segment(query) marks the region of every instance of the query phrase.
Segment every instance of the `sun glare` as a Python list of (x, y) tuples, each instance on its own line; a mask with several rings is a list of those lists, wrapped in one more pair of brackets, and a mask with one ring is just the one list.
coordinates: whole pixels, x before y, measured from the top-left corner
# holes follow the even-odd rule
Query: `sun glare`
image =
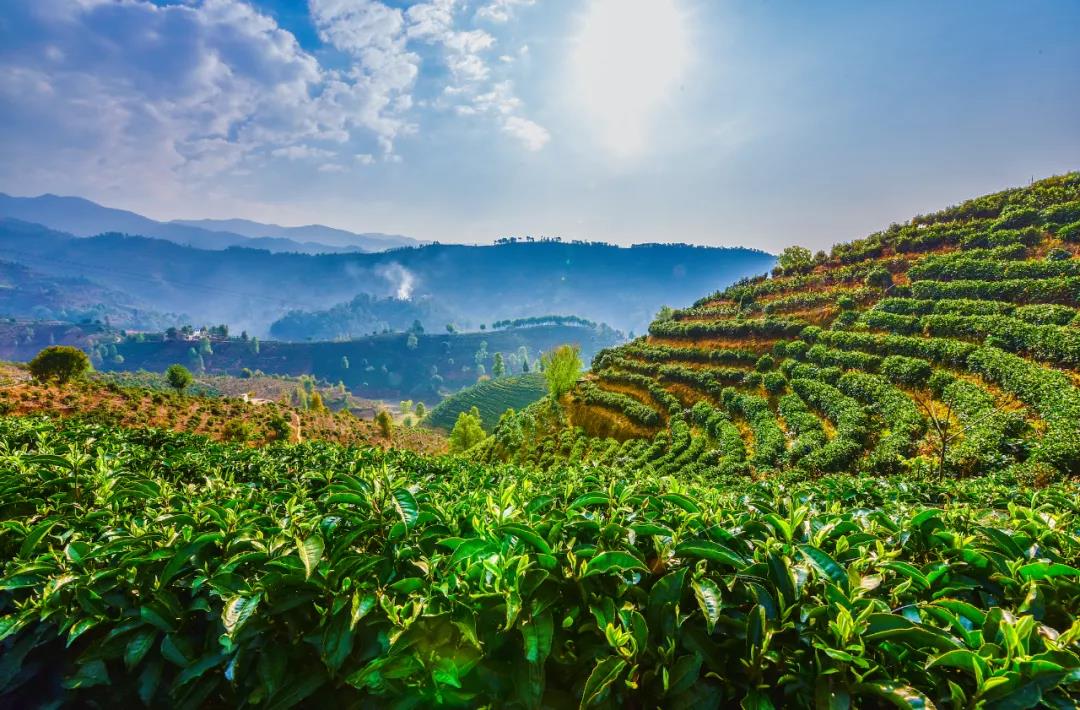
[(689, 55), (685, 13), (680, 9), (678, 0), (590, 0), (571, 54), (571, 69), (573, 93), (597, 138), (616, 155), (630, 157), (641, 153), (648, 143), (651, 120), (654, 114), (673, 93), (687, 66)]

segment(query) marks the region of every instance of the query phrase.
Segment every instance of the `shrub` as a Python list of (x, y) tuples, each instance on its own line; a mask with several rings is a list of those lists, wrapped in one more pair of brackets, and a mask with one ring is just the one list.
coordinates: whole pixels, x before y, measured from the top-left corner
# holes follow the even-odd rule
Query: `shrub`
[(1057, 233), (1058, 237), (1065, 241), (1076, 243), (1080, 243), (1080, 221), (1075, 221), (1060, 228)]
[(892, 285), (892, 277), (889, 271), (882, 267), (876, 266), (867, 273), (864, 279), (866, 286), (883, 290)]
[(222, 429), (222, 436), (226, 441), (245, 442), (251, 439), (253, 433), (251, 424), (245, 420), (240, 418), (234, 418), (226, 422)]
[(381, 434), (384, 438), (388, 439), (393, 435), (394, 424), (392, 416), (386, 409), (380, 409), (376, 415), (374, 420)]
[(786, 387), (786, 378), (780, 372), (767, 372), (762, 379), (762, 386), (767, 392), (774, 395), (782, 393)]
[(917, 358), (899, 355), (892, 355), (881, 360), (880, 373), (893, 382), (912, 387), (922, 387), (927, 383), (933, 371), (931, 365), (925, 360)]

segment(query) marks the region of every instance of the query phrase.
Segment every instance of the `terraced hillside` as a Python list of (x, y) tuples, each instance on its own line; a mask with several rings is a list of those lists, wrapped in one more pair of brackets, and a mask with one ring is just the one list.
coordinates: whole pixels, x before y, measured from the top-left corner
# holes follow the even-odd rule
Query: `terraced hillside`
[(596, 355), (591, 372), (565, 400), (570, 427), (552, 410), (537, 408), (498, 429), (486, 455), (551, 465), (567, 461), (618, 463), (662, 473), (691, 469), (741, 475), (793, 468), (814, 472), (932, 473), (964, 476), (1021, 463), (1041, 477), (1080, 472), (1080, 173), (1071, 173), (963, 203), (815, 255), (789, 249), (772, 275), (741, 281), (651, 325), (648, 336)]
[(459, 414), (468, 411), (475, 406), (479, 411), (484, 429), (489, 430), (494, 427), (503, 413), (510, 409), (520, 409), (540, 399), (547, 391), (547, 386), (543, 375), (539, 373), (524, 374), (484, 381), (470, 387), (465, 388), (449, 396), (432, 409), (425, 421), (426, 426), (449, 430), (453, 428)]

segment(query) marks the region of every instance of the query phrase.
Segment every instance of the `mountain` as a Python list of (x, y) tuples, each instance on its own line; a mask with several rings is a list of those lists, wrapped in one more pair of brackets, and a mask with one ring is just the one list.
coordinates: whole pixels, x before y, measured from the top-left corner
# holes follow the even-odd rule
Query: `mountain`
[(126, 293), (107, 288), (81, 277), (47, 276), (16, 263), (0, 261), (0, 317), (26, 320), (63, 321), (69, 323), (103, 321), (119, 328), (162, 330), (182, 320), (183, 316), (165, 315), (146, 308), (140, 300)]
[[(496, 429), (488, 453), (491, 458), (547, 462), (553, 449), (578, 452), (576, 460), (556, 459), (559, 465), (620, 463), (640, 476), (673, 474), (719, 481), (726, 475), (763, 477), (786, 470), (813, 476), (828, 473), (906, 474), (950, 480), (1002, 471), (1041, 484), (1080, 471), (1080, 172), (976, 199), (812, 256), (804, 250), (788, 249), (772, 276), (743, 280), (653, 322), (647, 336), (598, 354), (589, 375), (565, 400), (569, 425), (532, 411)], [(525, 451), (508, 443), (525, 441)]]
[(420, 245), (419, 241), (405, 236), (379, 233), (357, 233), (316, 224), (303, 226), (289, 227), (240, 219), (201, 219), (199, 220), (174, 220), (171, 224), (242, 235), (251, 238), (260, 238), (271, 237), (300, 242), (311, 242), (362, 251), (383, 251), (389, 249)]
[[(222, 250), (202, 250), (157, 239), (111, 234), (79, 239), (14, 220), (0, 220), (0, 258), (26, 265), (51, 276), (81, 276), (118, 290), (137, 294), (154, 310), (190, 313), (198, 324), (222, 323), (263, 336), (273, 322), (293, 310), (318, 311), (353, 300), (358, 294), (405, 299), (431, 299), (462, 328), (498, 320), (549, 314), (573, 314), (626, 331), (643, 329), (661, 306), (687, 304), (698, 294), (771, 269), (775, 257), (753, 249), (700, 247), (680, 244), (644, 245), (626, 248), (607, 244), (548, 241), (504, 243), (490, 246), (434, 245), (369, 254), (359, 253), (308, 255), (233, 247)], [(428, 330), (443, 329), (447, 322), (424, 322)]]
[(129, 211), (105, 207), (89, 200), (77, 197), (67, 197), (48, 194), (35, 197), (17, 197), (0, 193), (0, 217), (11, 218), (42, 225), (81, 237), (88, 237), (104, 233), (116, 233), (145, 236), (208, 250), (219, 250), (234, 246), (264, 249), (274, 252), (333, 253), (360, 251), (364, 250), (361, 245), (327, 244), (293, 239), (274, 235), (260, 235), (256, 238), (235, 232), (208, 229), (177, 222), (160, 222)]

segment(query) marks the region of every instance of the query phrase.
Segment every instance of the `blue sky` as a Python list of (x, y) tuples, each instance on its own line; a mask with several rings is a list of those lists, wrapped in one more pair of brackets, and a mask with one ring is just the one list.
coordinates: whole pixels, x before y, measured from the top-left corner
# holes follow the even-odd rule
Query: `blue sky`
[(619, 242), (672, 241), (779, 248), (798, 242), (818, 249), (969, 197), (1080, 166), (1080, 2), (1065, 0), (876, 3), (697, 0), (191, 0), (38, 0), (0, 5), (0, 190), (13, 194), (72, 193), (160, 218), (240, 217), (291, 224), (319, 222), (361, 231), (395, 232), (440, 241), (484, 242), (512, 233)]

